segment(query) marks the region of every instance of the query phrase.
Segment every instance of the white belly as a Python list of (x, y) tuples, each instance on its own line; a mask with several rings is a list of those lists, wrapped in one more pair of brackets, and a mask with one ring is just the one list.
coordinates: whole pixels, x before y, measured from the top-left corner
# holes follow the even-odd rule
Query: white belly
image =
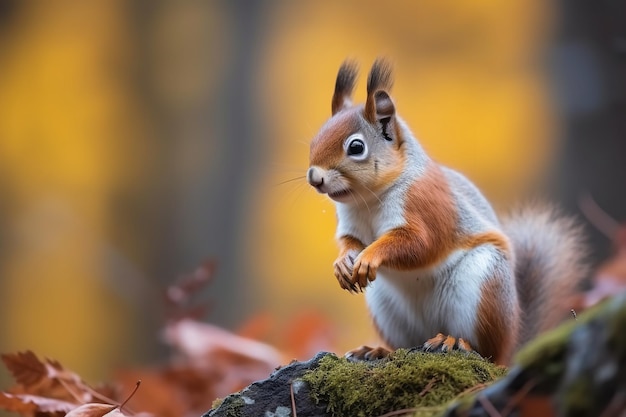
[(478, 248), (469, 252), (465, 251), (455, 252), (442, 264), (435, 269), (407, 271), (398, 271), (385, 268), (379, 268), (376, 280), (372, 282), (366, 291), (366, 300), (372, 316), (384, 340), (393, 348), (419, 346), (439, 332), (457, 337), (461, 337), (471, 343), (477, 343), (475, 335), (476, 314), (480, 298), (480, 287), (489, 274), (489, 260), (492, 256), (492, 251)]

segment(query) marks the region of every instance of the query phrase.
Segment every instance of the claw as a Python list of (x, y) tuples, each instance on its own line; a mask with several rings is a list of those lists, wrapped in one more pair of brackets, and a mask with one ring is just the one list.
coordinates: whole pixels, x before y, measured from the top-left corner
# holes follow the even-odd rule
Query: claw
[(427, 340), (422, 346), (423, 351), (442, 352), (449, 352), (455, 350), (461, 351), (469, 353), (475, 353), (474, 349), (471, 346), (468, 342), (461, 338), (456, 339), (455, 337), (449, 335), (447, 336), (441, 333), (439, 333), (432, 338)]

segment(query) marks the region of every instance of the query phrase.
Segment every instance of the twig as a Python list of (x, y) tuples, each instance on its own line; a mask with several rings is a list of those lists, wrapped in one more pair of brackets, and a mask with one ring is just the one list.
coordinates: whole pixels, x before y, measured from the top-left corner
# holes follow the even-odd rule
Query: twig
[(292, 407), (293, 417), (297, 417), (296, 407), (295, 400), (294, 392), (293, 387), (293, 381), (292, 383), (291, 381), (290, 386), (291, 403)]
[(120, 404), (118, 408), (121, 413), (122, 409), (126, 404), (135, 394), (139, 388), (140, 384), (141, 384), (141, 380), (138, 380), (135, 387), (129, 396)]
[(482, 396), (478, 396), (477, 398), (479, 402), (480, 402), (484, 409), (489, 415), (491, 417), (505, 417), (501, 414), (500, 414), (494, 406), (486, 397)]
[(578, 205), (582, 213), (595, 228), (610, 239), (614, 239), (619, 228), (619, 223), (600, 207), (590, 194), (589, 192), (584, 192), (579, 195), (578, 200)]
[(430, 392), (434, 384), (437, 380), (437, 378), (436, 377), (432, 377), (423, 389), (418, 395), (419, 397), (423, 397), (426, 393)]
[(466, 389), (458, 395), (461, 396), (466, 394), (470, 394), (482, 390), (491, 384), (484, 383), (480, 383), (478, 384)]

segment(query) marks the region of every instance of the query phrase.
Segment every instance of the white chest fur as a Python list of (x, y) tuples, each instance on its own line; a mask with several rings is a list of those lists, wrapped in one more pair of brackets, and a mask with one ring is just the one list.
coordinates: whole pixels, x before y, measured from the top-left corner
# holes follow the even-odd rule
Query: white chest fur
[(489, 276), (489, 267), (493, 262), (494, 252), (490, 247), (484, 246), (467, 251), (463, 250), (455, 251), (443, 262), (434, 268), (408, 271), (398, 271), (383, 267), (379, 269), (376, 279), (367, 288), (365, 294), (370, 312), (383, 338), (393, 347), (412, 347), (420, 345), (439, 332), (465, 338), (470, 344), (477, 343), (475, 331), (476, 317), (475, 313), (480, 300), (480, 289), (483, 283)]
[(401, 178), (396, 184), (378, 197), (378, 199), (367, 203), (365, 202), (359, 205), (336, 203), (336, 207), (338, 220), (336, 235), (338, 237), (349, 235), (357, 238), (366, 245), (368, 245), (385, 233), (395, 228), (403, 226), (406, 224), (404, 213), (405, 200), (410, 185), (410, 181), (403, 181)]
[[(393, 348), (418, 346), (440, 332), (463, 338), (472, 344), (476, 344), (476, 311), (480, 301), (481, 287), (488, 278), (499, 255), (492, 246), (483, 246), (468, 250), (456, 250), (435, 267), (403, 271), (382, 267), (378, 271), (376, 279), (366, 288), (365, 295), (370, 312), (383, 338)], [(367, 246), (389, 230), (405, 225), (404, 202), (410, 185), (401, 181), (374, 204), (357, 206), (337, 204), (338, 221), (337, 236), (349, 235), (356, 237)]]

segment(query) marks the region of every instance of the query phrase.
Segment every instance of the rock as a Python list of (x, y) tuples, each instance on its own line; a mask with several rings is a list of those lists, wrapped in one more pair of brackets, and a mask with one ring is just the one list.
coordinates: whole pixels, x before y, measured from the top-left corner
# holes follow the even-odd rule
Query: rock
[(514, 365), (505, 377), (487, 387), (491, 382), (503, 376), (507, 370), (496, 366), (476, 355), (458, 352), (442, 353), (428, 353), (417, 350), (398, 350), (385, 359), (371, 362), (351, 362), (329, 353), (321, 353), (307, 362), (295, 362), (274, 372), (268, 379), (253, 384), (239, 393), (229, 396), (203, 417), (242, 416), (284, 417), (293, 415), (291, 389), (298, 417), (319, 416), (349, 416), (353, 417), (380, 416), (392, 411), (410, 409), (420, 416), (444, 415), (449, 417), (538, 416), (625, 416), (626, 400), (626, 294), (622, 294), (583, 314), (531, 343), (518, 354)]
[(463, 352), (439, 353), (427, 353), (416, 349), (411, 351), (399, 350), (386, 359), (369, 362), (351, 362), (329, 353), (321, 353), (308, 362), (295, 362), (274, 372), (268, 379), (251, 385), (240, 392), (227, 397), (215, 408), (203, 417), (233, 416), (249, 416), (282, 417), (293, 416), (290, 385), (292, 388), (297, 417), (318, 416), (379, 416), (387, 412), (416, 407), (423, 407), (424, 415), (434, 415), (444, 411), (444, 405), (461, 393), (471, 389), (477, 385), (488, 383), (505, 374), (505, 369), (498, 367), (477, 355)]
[(325, 416), (326, 405), (322, 402), (317, 403), (313, 401), (309, 388), (301, 379), (305, 372), (318, 368), (321, 360), (326, 357), (337, 357), (330, 353), (323, 352), (317, 354), (314, 358), (306, 362), (294, 362), (277, 370), (265, 380), (256, 382), (239, 392), (228, 396), (215, 408), (206, 413), (203, 417), (233, 417), (237, 416), (264, 417), (286, 417), (292, 415), (292, 401), (291, 396), (292, 389), (298, 417), (313, 416)]

